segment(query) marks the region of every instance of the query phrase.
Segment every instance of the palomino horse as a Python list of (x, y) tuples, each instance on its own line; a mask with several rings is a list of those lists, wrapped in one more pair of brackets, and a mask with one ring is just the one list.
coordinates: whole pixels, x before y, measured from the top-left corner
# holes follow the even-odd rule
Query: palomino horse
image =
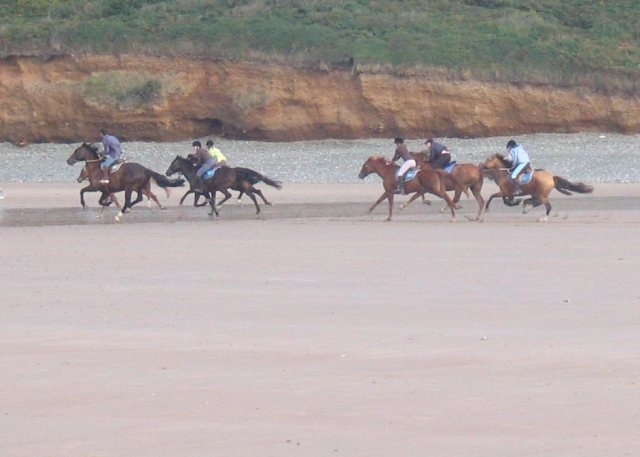
[[(133, 206), (141, 201), (143, 194), (150, 196), (161, 206), (156, 197), (150, 192), (150, 180), (152, 179), (168, 193), (167, 188), (183, 186), (184, 179), (170, 180), (164, 176), (136, 163), (123, 163), (118, 170), (109, 175), (110, 183), (106, 184), (98, 183), (101, 177), (100, 164), (102, 160), (99, 156), (97, 147), (87, 143), (83, 144), (75, 150), (67, 160), (69, 166), (84, 160), (89, 171), (91, 185), (100, 189), (103, 193), (99, 200), (102, 207), (110, 205), (109, 195), (121, 191), (125, 191), (125, 203), (116, 217), (115, 221), (120, 221), (124, 214)], [(131, 201), (133, 191), (137, 192), (137, 200)]]
[[(377, 174), (383, 179), (384, 194), (369, 208), (369, 213), (379, 204), (386, 199), (388, 200), (389, 210), (387, 221), (392, 220), (394, 194), (398, 183), (396, 173), (399, 168), (395, 163), (379, 156), (372, 156), (364, 163), (358, 176), (361, 180), (373, 172)], [(420, 169), (414, 179), (405, 182), (405, 194), (416, 193), (416, 198), (421, 196), (428, 192), (433, 194), (445, 200), (451, 211), (452, 217), (452, 222), (456, 220), (455, 209), (455, 205), (445, 191), (446, 187), (445, 181), (447, 173), (441, 170), (436, 170)]]
[[(479, 166), (469, 163), (457, 164), (451, 172), (446, 176), (446, 191), (455, 191), (453, 201), (456, 205), (456, 209), (462, 208), (458, 203), (463, 192), (468, 196), (466, 189), (470, 188), (478, 203), (479, 208), (477, 216), (472, 220), (482, 221), (484, 212), (485, 202), (481, 193), (484, 180), (483, 173)], [(434, 169), (433, 165), (427, 161), (422, 153), (411, 153), (419, 166), (430, 169)], [(408, 202), (404, 203), (401, 207), (403, 209), (416, 199), (418, 195), (414, 195)], [(461, 185), (457, 185), (455, 179)], [(445, 207), (440, 211), (444, 211)]]
[[(273, 205), (264, 196), (261, 190), (253, 186), (259, 182), (263, 182), (268, 185), (276, 188), (280, 190), (282, 186), (280, 182), (273, 180), (257, 172), (248, 168), (239, 167), (235, 168), (225, 167), (220, 167), (211, 178), (205, 180), (205, 192), (214, 192), (210, 197), (210, 204), (213, 210), (208, 215), (218, 214), (217, 210), (219, 209), (221, 205), (229, 199), (232, 195), (225, 189), (230, 189), (240, 191), (239, 200), (243, 194), (247, 194), (253, 202), (256, 208), (256, 215), (260, 213), (261, 209), (254, 195), (259, 195), (266, 205)], [(185, 158), (177, 155), (170, 165), (166, 172), (168, 177), (176, 173), (181, 173), (190, 184), (191, 188), (181, 199), (180, 203), (181, 205), (188, 194), (195, 193), (194, 206), (204, 206), (206, 203), (198, 205), (197, 200), (200, 194), (194, 191), (192, 183), (195, 182), (197, 169), (193, 164), (189, 158)], [(215, 191), (221, 191), (226, 197), (217, 205), (215, 205)]]
[[(546, 215), (538, 221), (546, 222), (552, 208), (548, 198), (551, 191), (555, 189), (566, 195), (572, 195), (572, 192), (585, 193), (593, 193), (593, 187), (580, 182), (573, 183), (564, 178), (554, 175), (546, 170), (536, 170), (528, 183), (520, 185), (521, 191), (517, 196), (531, 195), (523, 203), (523, 215), (533, 208), (542, 204), (546, 206)], [(494, 180), (501, 190), (490, 196), (486, 204), (485, 212), (489, 210), (489, 206), (493, 198), (500, 197), (510, 206), (516, 206), (511, 201), (516, 191), (515, 187), (511, 180), (508, 165), (503, 155), (499, 154), (494, 154), (483, 162), (482, 167), (490, 178)]]

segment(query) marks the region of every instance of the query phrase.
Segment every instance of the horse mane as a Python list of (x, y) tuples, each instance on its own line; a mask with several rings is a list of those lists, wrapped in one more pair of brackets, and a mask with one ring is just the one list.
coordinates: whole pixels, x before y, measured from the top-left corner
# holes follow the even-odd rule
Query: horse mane
[(84, 142), (84, 145), (90, 150), (94, 153), (98, 154), (99, 148), (99, 147), (91, 143)]
[(368, 159), (375, 162), (386, 162), (387, 159), (385, 157), (381, 156), (372, 156)]

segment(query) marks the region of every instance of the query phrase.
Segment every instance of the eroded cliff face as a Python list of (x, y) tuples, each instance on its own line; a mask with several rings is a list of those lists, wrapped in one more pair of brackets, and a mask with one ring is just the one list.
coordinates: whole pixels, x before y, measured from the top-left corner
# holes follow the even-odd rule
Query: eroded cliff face
[(128, 56), (63, 56), (47, 60), (36, 58), (11, 58), (0, 60), (0, 140), (16, 143), (97, 141), (100, 127), (107, 127), (123, 140), (158, 141), (177, 141), (213, 135), (239, 139), (281, 141), (332, 138), (396, 137), (416, 138), (431, 136), (478, 137), (543, 132), (567, 133), (585, 131), (640, 133), (640, 100), (622, 95), (605, 96), (588, 91), (522, 85), (438, 81), (419, 76), (399, 76), (361, 72), (350, 70), (312, 71), (274, 65)]

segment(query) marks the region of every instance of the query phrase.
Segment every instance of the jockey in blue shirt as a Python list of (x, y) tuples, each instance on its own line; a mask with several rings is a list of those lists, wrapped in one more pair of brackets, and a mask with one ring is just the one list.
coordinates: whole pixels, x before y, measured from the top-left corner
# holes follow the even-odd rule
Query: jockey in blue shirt
[(103, 177), (99, 182), (106, 184), (110, 182), (109, 177), (109, 168), (121, 157), (122, 153), (120, 141), (114, 136), (109, 134), (105, 129), (101, 129), (100, 133), (102, 138), (102, 142), (104, 150), (102, 153), (105, 159), (101, 164), (101, 168)]
[(511, 179), (515, 185), (518, 193), (521, 191), (520, 188), (523, 171), (530, 167), (531, 161), (529, 155), (523, 147), (512, 139), (507, 142), (506, 148), (509, 155), (505, 159), (511, 163), (510, 174)]

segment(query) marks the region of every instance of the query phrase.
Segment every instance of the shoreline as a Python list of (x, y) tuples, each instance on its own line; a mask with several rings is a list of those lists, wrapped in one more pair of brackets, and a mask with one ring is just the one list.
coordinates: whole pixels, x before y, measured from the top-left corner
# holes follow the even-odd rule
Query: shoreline
[[(378, 182), (348, 183), (283, 183), (283, 190), (277, 190), (263, 184), (259, 187), (274, 204), (310, 203), (331, 203), (366, 202), (373, 203), (382, 193), (382, 183)], [(23, 208), (60, 208), (79, 207), (79, 190), (87, 184), (69, 183), (10, 183), (0, 183), (0, 188), (6, 196), (0, 203), (4, 209)], [(554, 190), (550, 196), (551, 200), (597, 197), (615, 198), (620, 197), (640, 197), (640, 183), (594, 183), (595, 191), (591, 194), (565, 196)], [(187, 188), (172, 189), (168, 199), (162, 189), (152, 184), (152, 190), (166, 207), (176, 206)], [(486, 198), (498, 189), (493, 182), (485, 181), (482, 194)], [(98, 194), (94, 192), (85, 194), (88, 204), (96, 207)], [(397, 196), (397, 201), (405, 201), (408, 196)], [(243, 201), (251, 203), (246, 196)], [(124, 194), (121, 192), (117, 194), (124, 198)], [(236, 193), (232, 192), (235, 198)]]

